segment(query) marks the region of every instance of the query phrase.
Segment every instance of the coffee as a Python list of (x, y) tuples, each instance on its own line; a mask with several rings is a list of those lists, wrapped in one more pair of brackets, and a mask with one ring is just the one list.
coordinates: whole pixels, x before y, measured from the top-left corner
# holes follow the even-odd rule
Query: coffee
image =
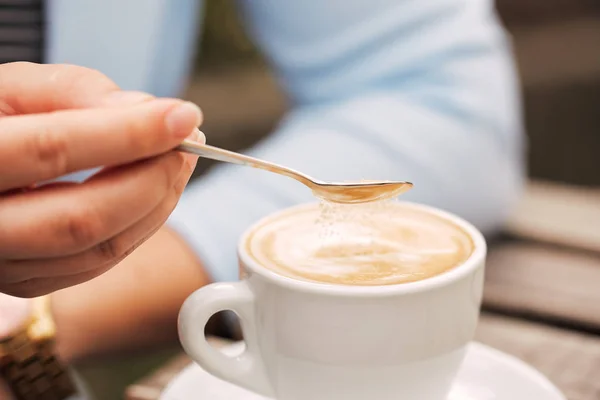
[(448, 220), (420, 208), (394, 201), (353, 205), (338, 205), (324, 203), (299, 209), (293, 209), (263, 222), (251, 231), (245, 243), (250, 256), (262, 266), (284, 276), (301, 280), (332, 284), (365, 286), (398, 284), (426, 279), (445, 272), (461, 264), (469, 258), (474, 246), (471, 237), (462, 229)]

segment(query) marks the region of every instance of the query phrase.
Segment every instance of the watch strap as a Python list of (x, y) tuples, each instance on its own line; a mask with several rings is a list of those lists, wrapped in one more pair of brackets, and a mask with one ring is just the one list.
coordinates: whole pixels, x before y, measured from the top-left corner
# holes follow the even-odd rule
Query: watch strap
[(1, 343), (10, 355), (0, 361), (0, 375), (6, 382), (17, 400), (64, 400), (77, 393), (75, 385), (67, 369), (57, 358), (53, 351), (52, 341), (44, 341), (36, 344), (28, 338), (27, 332), (24, 331)]

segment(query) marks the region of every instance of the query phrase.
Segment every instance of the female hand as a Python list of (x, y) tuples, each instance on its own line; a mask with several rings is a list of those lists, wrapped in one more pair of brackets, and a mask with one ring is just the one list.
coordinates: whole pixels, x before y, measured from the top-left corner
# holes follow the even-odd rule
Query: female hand
[[(86, 281), (108, 270), (129, 254), (161, 226), (175, 206), (195, 167), (196, 157), (170, 151), (190, 134), (203, 142), (203, 137), (196, 128), (202, 121), (200, 110), (193, 104), (174, 99), (156, 99), (144, 93), (120, 91), (114, 83), (99, 72), (76, 66), (14, 63), (0, 65), (0, 292), (21, 297), (34, 297)], [(82, 183), (61, 183), (39, 184), (71, 172), (104, 166), (102, 171)]]

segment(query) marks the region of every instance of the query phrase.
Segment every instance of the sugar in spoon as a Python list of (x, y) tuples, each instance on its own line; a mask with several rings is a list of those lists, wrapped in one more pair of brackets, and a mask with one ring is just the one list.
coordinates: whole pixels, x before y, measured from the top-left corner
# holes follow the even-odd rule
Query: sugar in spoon
[(238, 153), (186, 139), (175, 150), (194, 154), (205, 158), (258, 168), (290, 177), (302, 183), (311, 189), (315, 196), (324, 200), (336, 203), (361, 203), (393, 198), (411, 189), (413, 184), (409, 182), (399, 181), (368, 181), (346, 182), (326, 182), (317, 180), (307, 175), (286, 167), (273, 163)]

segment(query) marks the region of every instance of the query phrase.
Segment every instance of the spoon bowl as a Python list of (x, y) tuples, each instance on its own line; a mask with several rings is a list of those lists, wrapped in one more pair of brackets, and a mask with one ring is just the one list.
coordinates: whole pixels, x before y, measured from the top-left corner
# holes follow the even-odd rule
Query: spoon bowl
[(376, 181), (354, 182), (332, 182), (330, 183), (317, 181), (313, 181), (315, 185), (311, 188), (315, 197), (332, 202), (346, 204), (362, 203), (388, 199), (396, 197), (412, 188), (413, 184), (409, 182), (397, 181)]
[(302, 183), (311, 189), (316, 197), (330, 202), (346, 204), (362, 203), (393, 198), (411, 189), (413, 184), (409, 182), (399, 181), (371, 181), (349, 182), (325, 182), (317, 180), (307, 175), (283, 166), (256, 158), (186, 139), (175, 150), (193, 154), (210, 159), (258, 168), (290, 177)]

